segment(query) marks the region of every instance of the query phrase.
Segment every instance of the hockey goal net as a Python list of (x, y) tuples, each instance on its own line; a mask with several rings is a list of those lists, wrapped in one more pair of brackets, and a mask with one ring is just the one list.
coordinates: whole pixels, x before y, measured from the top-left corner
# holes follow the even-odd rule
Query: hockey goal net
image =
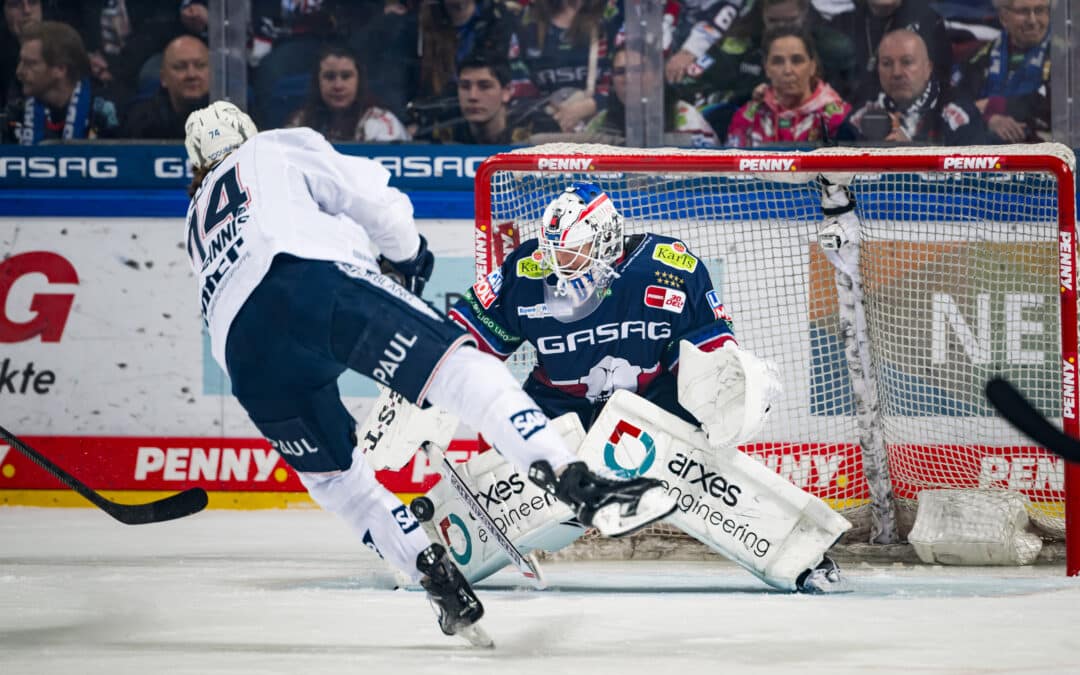
[[(627, 233), (651, 231), (678, 237), (708, 268), (742, 345), (779, 364), (785, 391), (758, 440), (741, 448), (799, 486), (823, 498), (856, 524), (848, 539), (879, 543), (902, 542), (911, 526), (919, 493), (932, 488), (1011, 490), (1027, 496), (1029, 516), (1045, 539), (1066, 539), (1066, 511), (1077, 514), (1065, 476), (1077, 487), (1076, 469), (1027, 440), (993, 412), (982, 392), (990, 376), (1004, 374), (1066, 431), (1077, 435), (1077, 323), (1074, 158), (1069, 148), (1056, 144), (964, 148), (826, 149), (805, 153), (634, 149), (556, 143), (495, 155), (479, 168), (476, 179), (476, 273), (494, 272), (514, 245), (536, 236), (543, 207), (571, 181), (590, 180), (607, 192), (625, 219)], [(823, 217), (819, 173), (850, 184), (860, 222), (858, 277), (865, 321), (851, 314), (851, 298), (838, 288), (836, 270), (823, 253), (817, 232)], [(514, 355), (510, 365), (522, 379), (535, 364), (535, 354), (526, 349)], [(1067, 537), (1069, 574), (1080, 572), (1080, 538)]]

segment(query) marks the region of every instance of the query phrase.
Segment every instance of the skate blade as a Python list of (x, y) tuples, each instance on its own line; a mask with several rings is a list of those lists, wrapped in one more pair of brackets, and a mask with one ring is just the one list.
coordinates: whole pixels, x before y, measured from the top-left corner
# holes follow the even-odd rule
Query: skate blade
[(481, 628), (477, 622), (470, 625), (459, 629), (455, 635), (467, 641), (471, 645), (478, 648), (493, 649), (495, 645), (492, 639), (483, 628)]
[(639, 501), (636, 513), (632, 515), (622, 515), (620, 504), (612, 504), (597, 511), (593, 518), (592, 523), (604, 536), (616, 538), (626, 536), (644, 527), (665, 517), (674, 511), (677, 503), (665, 491), (661, 486), (646, 492)]

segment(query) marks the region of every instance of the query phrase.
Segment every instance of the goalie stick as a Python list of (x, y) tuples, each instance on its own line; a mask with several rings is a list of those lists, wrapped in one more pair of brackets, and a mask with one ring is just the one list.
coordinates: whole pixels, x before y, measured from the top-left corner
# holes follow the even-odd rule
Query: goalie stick
[(1036, 442), (1069, 462), (1080, 462), (1080, 441), (1070, 437), (1057, 428), (1039, 411), (1009, 382), (1003, 378), (996, 377), (989, 380), (986, 386), (986, 396), (1000, 414), (1004, 417), (1015, 427)]
[(468, 508), (470, 513), (493, 535), (496, 543), (525, 577), (531, 580), (536, 589), (546, 589), (546, 582), (538, 564), (532, 555), (524, 555), (495, 523), (490, 515), (479, 502), (457, 470), (453, 463), (448, 460), (440, 447), (433, 443), (427, 442), (422, 447), (432, 461), (442, 466), (442, 475), (449, 481), (460, 499)]
[(0, 425), (0, 437), (29, 459), (100, 509), (124, 524), (135, 525), (167, 521), (191, 515), (204, 509), (208, 502), (207, 493), (201, 488), (192, 488), (159, 500), (143, 504), (120, 504), (107, 499), (59, 467), (39, 452), (29, 446)]

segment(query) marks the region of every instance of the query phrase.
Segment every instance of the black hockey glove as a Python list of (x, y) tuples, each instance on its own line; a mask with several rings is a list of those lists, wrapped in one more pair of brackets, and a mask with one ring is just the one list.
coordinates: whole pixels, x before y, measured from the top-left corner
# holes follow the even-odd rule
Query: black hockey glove
[(426, 239), (420, 234), (420, 246), (416, 255), (408, 260), (397, 262), (392, 261), (382, 256), (378, 257), (382, 273), (396, 281), (416, 296), (420, 297), (432, 273), (434, 265), (434, 256), (428, 249)]

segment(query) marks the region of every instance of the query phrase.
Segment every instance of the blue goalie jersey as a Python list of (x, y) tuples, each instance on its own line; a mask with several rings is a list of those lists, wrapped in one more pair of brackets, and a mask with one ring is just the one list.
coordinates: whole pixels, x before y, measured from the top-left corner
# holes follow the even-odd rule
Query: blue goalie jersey
[(633, 391), (694, 424), (696, 420), (677, 403), (674, 375), (677, 371), (679, 342), (684, 339), (709, 352), (734, 339), (731, 320), (713, 287), (707, 268), (681, 241), (651, 233), (627, 238), (624, 256), (613, 266), (618, 275), (602, 293), (603, 299), (588, 316), (568, 323), (553, 317), (546, 303), (544, 285), (555, 283), (535, 240), (524, 243), (508, 257), (500, 269), (475, 283), (450, 311), (450, 317), (468, 330), (476, 339), (481, 348), (505, 360), (525, 341), (535, 347), (538, 363), (523, 386), (551, 418), (567, 412), (577, 412), (587, 430), (604, 403), (617, 388)]

